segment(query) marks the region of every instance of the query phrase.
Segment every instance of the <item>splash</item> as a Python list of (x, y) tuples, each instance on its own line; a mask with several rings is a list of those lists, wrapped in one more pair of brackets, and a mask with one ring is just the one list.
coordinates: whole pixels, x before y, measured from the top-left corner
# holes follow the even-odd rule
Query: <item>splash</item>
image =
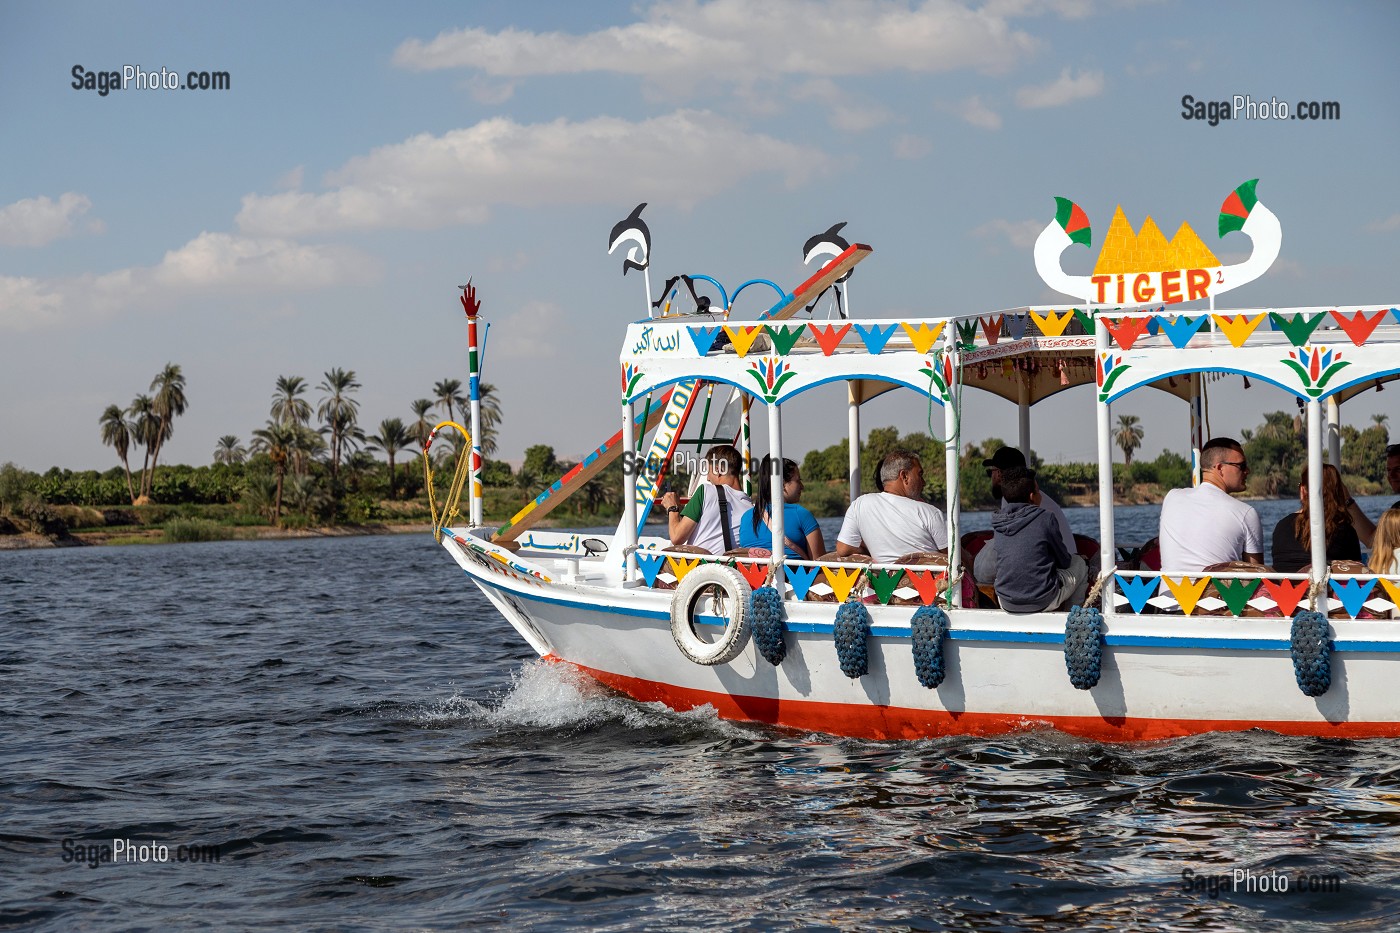
[(414, 719), (424, 726), (439, 727), (463, 721), (503, 731), (526, 729), (580, 732), (613, 725), (633, 730), (692, 728), (723, 736), (743, 734), (741, 728), (719, 719), (713, 707), (707, 705), (685, 712), (677, 712), (659, 703), (640, 703), (613, 692), (567, 664), (538, 660), (527, 662), (512, 675), (510, 687), (484, 701), (457, 695), (420, 711)]

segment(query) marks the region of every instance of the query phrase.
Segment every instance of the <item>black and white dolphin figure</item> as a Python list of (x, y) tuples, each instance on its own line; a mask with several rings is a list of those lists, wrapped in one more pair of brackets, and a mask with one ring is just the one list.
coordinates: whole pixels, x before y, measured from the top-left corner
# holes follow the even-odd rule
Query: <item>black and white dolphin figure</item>
[[(803, 245), (804, 264), (809, 264), (818, 259), (822, 260), (823, 264), (829, 259), (840, 255), (850, 247), (850, 243), (839, 233), (847, 222), (843, 221), (835, 224), (824, 232), (810, 237)], [(853, 268), (836, 281), (845, 282), (854, 270)]]
[[(833, 225), (824, 232), (808, 238), (803, 247), (803, 264), (809, 264), (818, 259), (823, 266), (827, 261), (844, 253), (850, 246), (850, 242), (839, 233), (847, 222), (843, 221)], [(853, 267), (828, 287), (834, 290), (838, 314), (843, 319), (847, 317), (847, 311), (844, 305), (842, 284), (846, 282), (854, 271)], [(825, 289), (805, 310), (809, 313), (815, 308), (825, 294)]]
[(635, 207), (628, 217), (614, 225), (610, 233), (608, 254), (612, 254), (620, 245), (631, 244), (623, 264), (624, 277), (630, 269), (645, 271), (649, 264), (649, 255), (651, 239), (648, 226), (641, 218), (641, 212), (647, 206), (647, 202), (642, 202)]

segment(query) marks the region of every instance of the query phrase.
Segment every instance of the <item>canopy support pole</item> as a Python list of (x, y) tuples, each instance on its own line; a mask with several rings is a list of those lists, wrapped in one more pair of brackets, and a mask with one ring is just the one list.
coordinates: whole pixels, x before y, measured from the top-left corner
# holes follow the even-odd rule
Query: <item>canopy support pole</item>
[[(638, 540), (638, 504), (633, 482), (628, 482), (624, 472), (624, 520), (622, 524), (623, 551), (625, 555), (623, 573), (623, 582), (625, 583), (635, 578), (637, 567), (635, 551)], [(622, 434), (621, 449), (630, 453), (635, 447), (634, 412), (632, 403), (624, 399), (622, 403)]]
[(1031, 450), (1030, 423), (1030, 376), (1028, 372), (1021, 372), (1018, 382), (1018, 446), (1029, 462)]
[(1327, 398), (1327, 413), (1326, 435), (1328, 454), (1328, 462), (1335, 466), (1340, 470), (1341, 466), (1340, 404), (1335, 395)]
[(854, 502), (860, 494), (861, 481), (860, 434), (859, 402), (857, 401), (854, 384), (848, 382), (848, 477), (850, 502)]
[[(1111, 623), (1116, 612), (1113, 596), (1115, 590), (1113, 576), (1116, 571), (1116, 555), (1114, 515), (1113, 446), (1111, 403), (1100, 399), (1096, 404), (1099, 487), (1100, 558), (1099, 579), (1105, 583), (1101, 588), (1101, 611), (1106, 623)], [(1109, 351), (1109, 333), (1102, 317), (1094, 315), (1096, 356), (1100, 359)]]
[(769, 519), (772, 538), (772, 559), (774, 585), (780, 594), (785, 597), (784, 574), (785, 545), (783, 475), (784, 471), (782, 455), (780, 405), (771, 401), (768, 405), (768, 427), (772, 474), (759, 479), (770, 483), (771, 514)]
[(1193, 488), (1201, 483), (1201, 452), (1205, 442), (1203, 435), (1204, 423), (1203, 381), (1200, 372), (1194, 372), (1189, 375), (1190, 395), (1191, 468)]
[[(946, 326), (943, 336), (945, 358), (951, 361), (951, 371), (955, 374), (947, 386), (947, 394), (943, 401), (944, 416), (946, 493), (945, 502), (947, 528), (948, 570), (950, 581), (960, 577), (960, 542), (958, 534), (960, 507), (959, 441), (960, 395), (962, 388), (958, 371), (960, 367), (955, 326)], [(963, 606), (961, 586), (950, 586), (949, 606), (958, 607)]]
[[(1323, 494), (1323, 432), (1321, 402), (1311, 398), (1306, 404), (1307, 420), (1309, 522), (1310, 526), (1311, 574), (1314, 587), (1325, 580), (1329, 567), (1326, 553), (1325, 504)], [(1316, 608), (1325, 615), (1327, 611), (1326, 590), (1319, 586), (1316, 604)]]

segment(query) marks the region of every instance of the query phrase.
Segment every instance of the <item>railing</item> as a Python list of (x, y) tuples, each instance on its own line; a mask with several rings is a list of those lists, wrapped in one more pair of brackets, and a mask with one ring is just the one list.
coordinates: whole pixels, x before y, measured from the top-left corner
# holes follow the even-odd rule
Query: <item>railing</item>
[(1151, 610), (1193, 616), (1240, 616), (1251, 615), (1290, 617), (1300, 608), (1312, 608), (1319, 596), (1326, 595), (1329, 614), (1335, 617), (1339, 611), (1352, 619), (1384, 618), (1400, 607), (1400, 577), (1368, 573), (1328, 573), (1322, 587), (1315, 587), (1309, 573), (1226, 571), (1177, 574), (1170, 571), (1122, 570), (1115, 573), (1115, 603), (1124, 605), (1135, 615)]

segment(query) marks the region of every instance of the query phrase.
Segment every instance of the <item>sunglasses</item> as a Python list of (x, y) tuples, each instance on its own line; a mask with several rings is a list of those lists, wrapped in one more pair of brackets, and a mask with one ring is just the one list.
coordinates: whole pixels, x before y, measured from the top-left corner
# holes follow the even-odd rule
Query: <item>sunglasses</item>
[(1248, 471), (1247, 463), (1244, 461), (1222, 461), (1216, 466), (1232, 466), (1244, 472)]

